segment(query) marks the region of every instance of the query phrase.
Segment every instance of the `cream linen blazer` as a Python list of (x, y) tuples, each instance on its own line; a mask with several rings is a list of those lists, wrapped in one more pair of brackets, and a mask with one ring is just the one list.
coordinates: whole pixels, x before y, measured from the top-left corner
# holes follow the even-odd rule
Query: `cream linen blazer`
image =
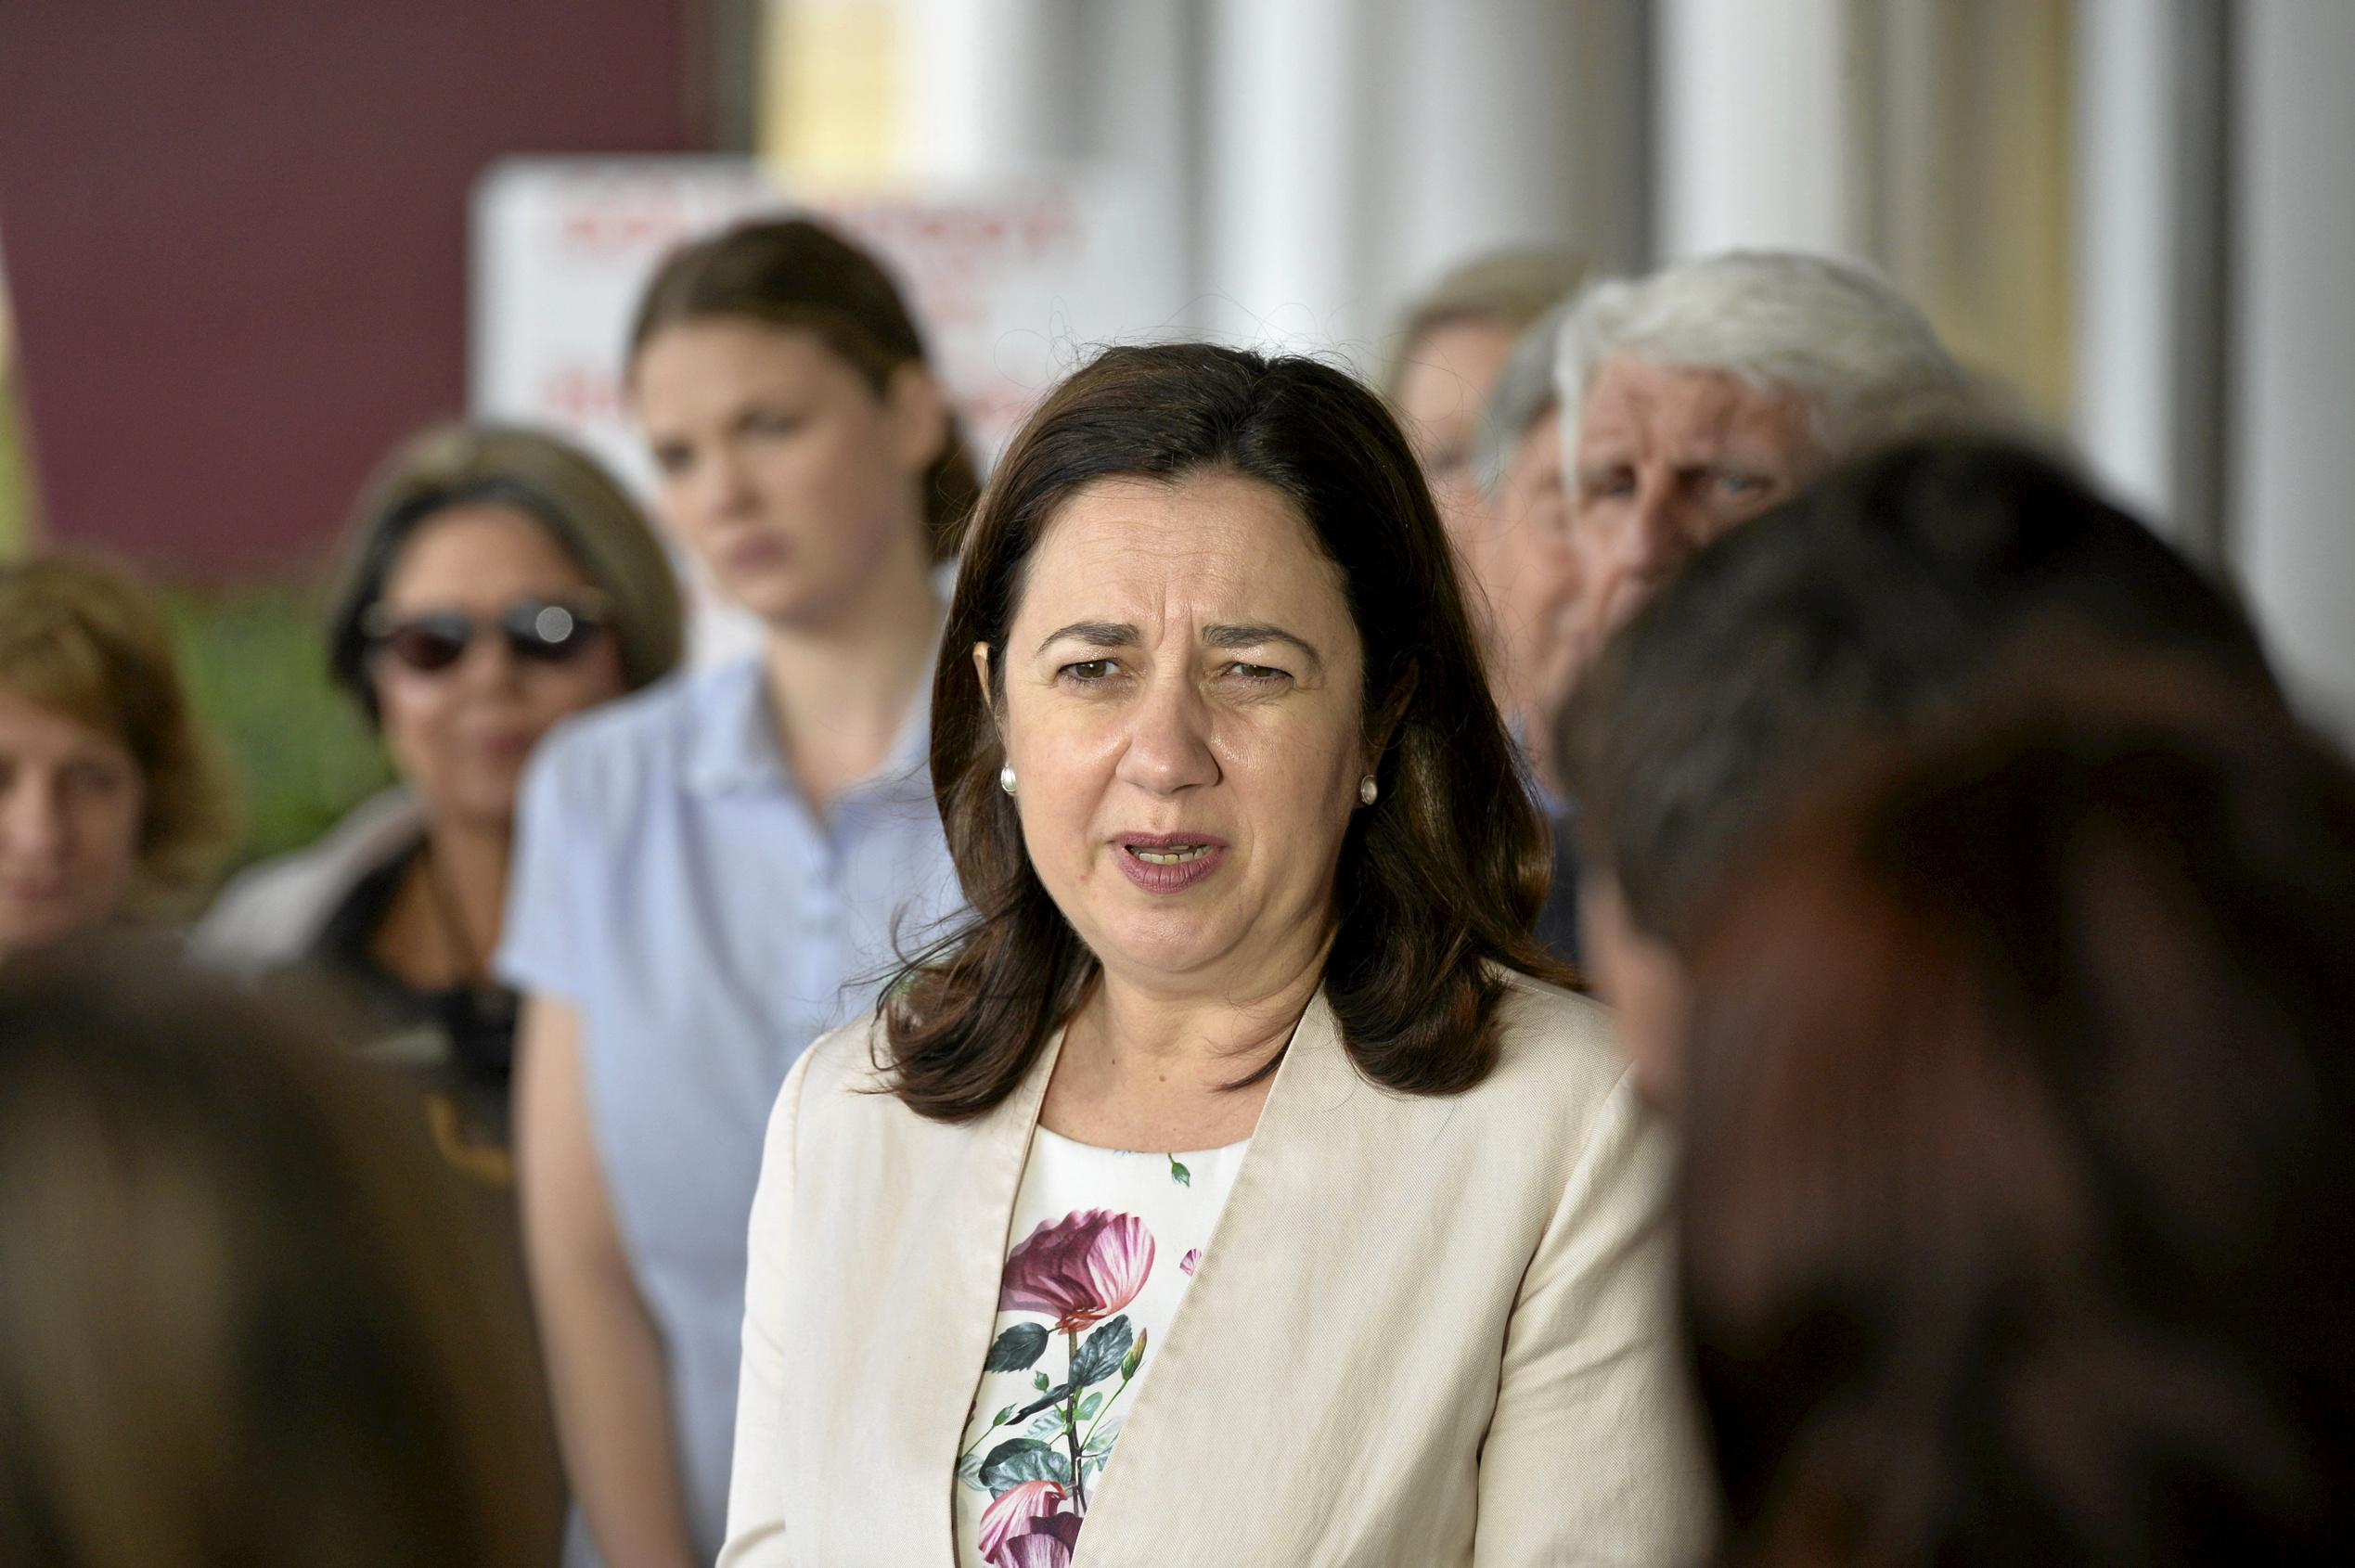
[[(1210, 1243), (1090, 1500), (1075, 1568), (1533, 1568), (1539, 1564), (1687, 1564), (1706, 1549), (1708, 1504), (1671, 1313), (1668, 1139), (1633, 1098), (1596, 1004), (1512, 975), (1499, 1068), (1472, 1092), (1445, 1099), (1392, 1095), (1358, 1076), (1321, 995), (1297, 1027)], [(1011, 1213), (1059, 1038), (1007, 1102), (968, 1125), (930, 1123), (875, 1087), (868, 1020), (827, 1035), (796, 1064), (773, 1113), (752, 1227), (739, 1419), (724, 1568), (951, 1568), (954, 1470), (993, 1330)]]

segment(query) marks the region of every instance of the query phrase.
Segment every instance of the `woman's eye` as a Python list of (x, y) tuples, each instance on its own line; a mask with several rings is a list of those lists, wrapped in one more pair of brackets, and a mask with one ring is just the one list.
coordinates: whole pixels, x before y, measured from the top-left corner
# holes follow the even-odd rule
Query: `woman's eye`
[(1256, 684), (1273, 684), (1290, 679), (1288, 672), (1273, 667), (1240, 662), (1228, 666), (1228, 672), (1238, 678)]
[(88, 797), (107, 798), (120, 793), (129, 782), (117, 768), (99, 764), (71, 765), (64, 772), (63, 778), (68, 788), (78, 794)]
[(1753, 495), (1762, 488), (1766, 482), (1757, 475), (1733, 471), (1722, 471), (1718, 476), (1718, 486), (1723, 494), (1739, 497)]
[(692, 465), (692, 454), (686, 446), (673, 444), (664, 444), (654, 447), (652, 454), (657, 469), (665, 476), (676, 478), (685, 474)]
[(1062, 667), (1061, 674), (1083, 684), (1097, 683), (1109, 679), (1118, 671), (1116, 662), (1106, 658), (1075, 662)]
[(791, 434), (800, 429), (804, 421), (799, 416), (772, 412), (757, 412), (746, 419), (746, 428), (755, 433), (766, 436), (784, 436)]

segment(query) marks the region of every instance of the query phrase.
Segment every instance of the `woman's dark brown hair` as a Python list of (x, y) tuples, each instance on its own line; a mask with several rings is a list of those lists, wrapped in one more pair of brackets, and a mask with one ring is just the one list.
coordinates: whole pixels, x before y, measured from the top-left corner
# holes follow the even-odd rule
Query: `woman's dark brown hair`
[(1502, 986), (1490, 965), (1556, 977), (1527, 935), (1551, 872), (1547, 842), (1486, 685), (1446, 537), (1409, 447), (1376, 395), (1345, 374), (1318, 362), (1196, 344), (1112, 349), (1075, 374), (1046, 401), (1013, 441), (971, 521), (933, 686), (932, 763), (935, 794), (972, 919), (900, 973), (886, 1010), (889, 1066), (898, 1096), (921, 1114), (948, 1121), (981, 1115), (1011, 1093), (1094, 981), (1097, 966), (1031, 868), (1013, 806), (996, 782), (1004, 754), (972, 656), (984, 644), (997, 679), (1030, 557), (1063, 504), (1092, 482), (1124, 477), (1174, 482), (1202, 472), (1233, 473), (1280, 493), (1338, 569), (1364, 653), (1363, 729), (1389, 739), (1378, 765), (1379, 804), (1356, 814), (1343, 844), (1337, 887), (1339, 924), (1324, 990), (1358, 1071), (1390, 1090), (1444, 1096), (1478, 1084), (1497, 1057), (1494, 1012)]
[(514, 1374), (529, 1356), (513, 1303), (493, 1299), (466, 1246), (442, 1164), (363, 1066), (287, 1012), (148, 947), (97, 944), (10, 967), (0, 978), (0, 1562), (61, 1568), (504, 1568), (553, 1548), (521, 1498), (522, 1467), (550, 1443), (536, 1392)]
[(2355, 773), (2244, 695), (2200, 697), (2173, 675), (2162, 688), (2027, 699), (1883, 760), (1809, 807), (1703, 931), (1694, 967), (1683, 1239), (1686, 1311), (1725, 1502), (1728, 1559), (1736, 1564), (2064, 1565), (2347, 1562), (2355, 1547)]
[[(879, 397), (900, 368), (927, 363), (922, 339), (894, 281), (872, 256), (822, 226), (804, 219), (773, 219), (748, 223), (678, 248), (664, 260), (642, 297), (629, 333), (627, 360), (634, 366), (649, 342), (665, 328), (692, 321), (736, 318), (811, 333), (863, 376)], [(955, 528), (971, 508), (979, 489), (977, 470), (954, 419), (942, 452), (922, 478), (925, 520), (936, 560), (949, 558)]]

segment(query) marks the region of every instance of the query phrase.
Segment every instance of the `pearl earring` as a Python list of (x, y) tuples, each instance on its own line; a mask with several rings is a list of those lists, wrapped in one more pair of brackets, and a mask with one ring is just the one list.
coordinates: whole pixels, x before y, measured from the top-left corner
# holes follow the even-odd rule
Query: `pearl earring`
[(998, 782), (1002, 790), (1010, 797), (1017, 792), (1017, 778), (1013, 767), (1010, 764), (1001, 767), (998, 777)]
[(1358, 795), (1361, 804), (1370, 806), (1375, 803), (1379, 794), (1379, 787), (1374, 777), (1370, 773), (1361, 778), (1358, 790)]

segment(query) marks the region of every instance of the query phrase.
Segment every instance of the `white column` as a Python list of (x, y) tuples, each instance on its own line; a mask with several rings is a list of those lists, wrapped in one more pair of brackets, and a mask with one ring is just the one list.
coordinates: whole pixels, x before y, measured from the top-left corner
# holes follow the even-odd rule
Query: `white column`
[(1582, 251), (1621, 268), (1640, 259), (1639, 0), (1585, 0), (1577, 6), (1531, 5), (1525, 0), (1211, 0), (1205, 88), (1204, 252), (1207, 326), (1225, 336), (1344, 350), (1369, 369), (1382, 357), (1381, 339), (1403, 299), (1454, 263), (1503, 246), (1554, 245)]
[(2094, 468), (2121, 498), (2155, 520), (2170, 517), (2174, 497), (2171, 431), (2178, 389), (2175, 385), (2177, 197), (2175, 183), (2170, 7), (2142, 0), (2079, 0), (2078, 17), (2078, 176), (2076, 182), (2077, 437)]
[(922, 180), (959, 184), (1033, 172), (1043, 163), (1069, 157), (1075, 81), (1084, 66), (1074, 55), (1075, 30), (1072, 0), (902, 0), (907, 92), (905, 103), (909, 174)]
[(1216, 335), (1249, 341), (1325, 350), (1361, 332), (1369, 234), (1363, 193), (1371, 174), (1359, 151), (1368, 136), (1366, 74), (1358, 69), (1371, 8), (1355, 0), (1211, 0), (1206, 83), (1201, 108), (1206, 118), (1203, 325)]
[(2317, 717), (2355, 735), (2355, 6), (2298, 0), (2254, 0), (2238, 12), (2233, 261), (2237, 311), (2231, 446), (2238, 553), (2247, 589), (2285, 667), (2305, 690)]
[(1858, 167), (1859, 85), (1850, 74), (1853, 45), (1846, 0), (1660, 0), (1656, 7), (1659, 162), (1654, 213), (1662, 259), (1679, 259), (1732, 248), (1788, 248), (1852, 254), (1860, 249), (1864, 171)]

